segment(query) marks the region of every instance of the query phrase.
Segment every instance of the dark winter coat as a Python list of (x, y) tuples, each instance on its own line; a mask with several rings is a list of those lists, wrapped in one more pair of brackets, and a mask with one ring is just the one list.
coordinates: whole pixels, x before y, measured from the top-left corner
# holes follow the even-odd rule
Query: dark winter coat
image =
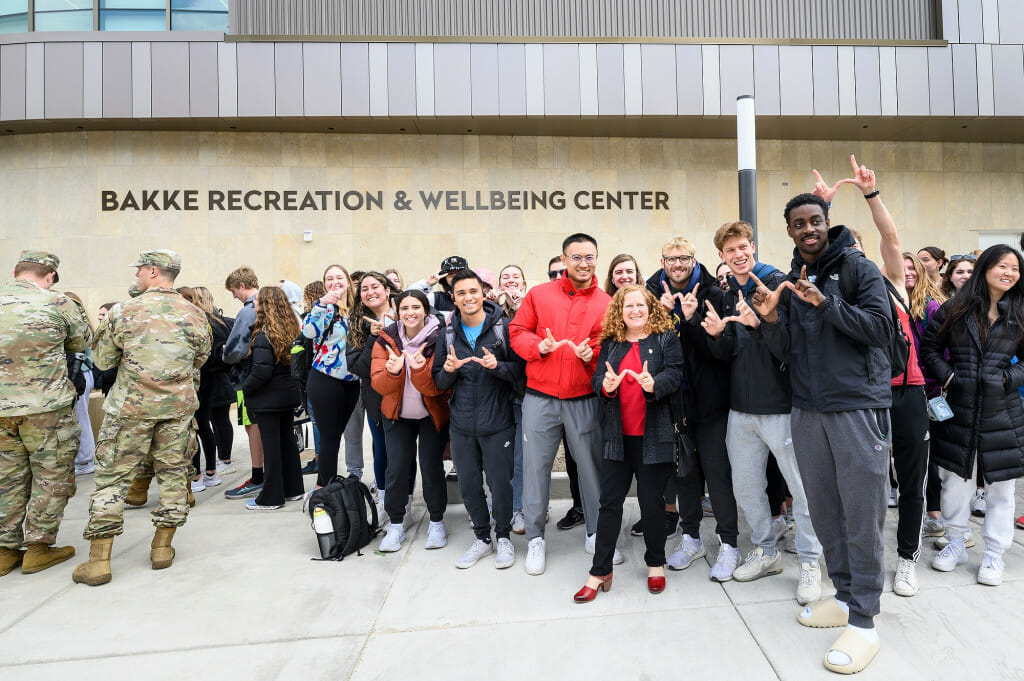
[[(828, 230), (829, 246), (814, 263), (806, 263), (795, 248), (790, 280), (799, 280), (802, 267), (806, 265), (808, 276), (827, 299), (819, 308), (803, 302), (789, 290), (783, 291), (778, 308), (778, 321), (771, 323), (763, 322), (753, 334), (758, 338), (763, 338), (774, 355), (788, 364), (794, 407), (822, 413), (868, 409), (885, 409), (891, 406), (890, 363), (887, 350), (893, 325), (888, 294), (879, 268), (853, 248), (854, 240), (848, 229), (841, 225)], [(839, 273), (843, 260), (855, 257), (857, 286), (852, 303), (845, 300), (840, 289)]]
[[(723, 295), (716, 278), (702, 265), (696, 295), (699, 304), (690, 321), (685, 319), (678, 301), (670, 314), (681, 342), (684, 362), (683, 399), (686, 417), (694, 424), (707, 423), (726, 416), (730, 407), (729, 385), (730, 381), (730, 366), (711, 353), (708, 336), (701, 324), (706, 314), (706, 304), (708, 300), (721, 316), (723, 309)], [(664, 270), (659, 270), (645, 283), (657, 300), (664, 292)]]
[[(654, 378), (654, 394), (644, 393), (646, 404), (642, 454), (642, 464), (674, 463), (674, 436), (673, 423), (678, 422), (681, 416), (672, 412), (672, 396), (677, 393), (682, 378), (683, 360), (682, 350), (675, 332), (671, 330), (660, 334), (652, 335), (638, 342), (641, 361), (646, 361), (648, 371)], [(592, 383), (593, 390), (601, 397), (604, 447), (603, 458), (614, 461), (624, 461), (621, 407), (618, 392), (610, 397), (604, 394), (602, 387), (608, 362), (617, 373), (622, 361), (631, 349), (632, 343), (606, 340), (602, 345)]]
[(212, 333), (212, 343), (210, 356), (201, 369), (199, 398), (201, 402), (215, 408), (233, 404), (236, 400), (236, 392), (231, 385), (227, 375), (228, 365), (224, 363), (222, 356), (222, 350), (228, 338), (232, 327), (233, 319), (217, 315), (206, 314)]
[(377, 336), (371, 335), (369, 322), (361, 321), (357, 322), (363, 325), (365, 341), (362, 347), (354, 348), (350, 345), (346, 345), (346, 358), (349, 371), (360, 378), (360, 392), (364, 408), (367, 414), (376, 425), (380, 426), (382, 422), (381, 405), (382, 398), (373, 388), (371, 382), (371, 371), (373, 347), (377, 340)]
[[(931, 456), (937, 465), (965, 479), (970, 478), (975, 464), (975, 451), (986, 482), (999, 482), (1024, 476), (1024, 408), (1017, 390), (1024, 382), (1024, 363), (1011, 364), (1012, 357), (1024, 357), (1024, 345), (1018, 341), (1022, 330), (1005, 319), (1006, 300), (997, 305), (1000, 315), (990, 330), (986, 343), (982, 345), (977, 322), (971, 314), (951, 329), (941, 329), (951, 303), (944, 304), (934, 315), (922, 341), (922, 355), (929, 372), (943, 384), (954, 374), (948, 389), (947, 399), (954, 416), (945, 422), (932, 422)], [(949, 360), (942, 355), (948, 350)]]
[(491, 301), (484, 301), (486, 316), (474, 349), (470, 346), (462, 328), (461, 313), (456, 308), (447, 326), (453, 331), (452, 342), (455, 354), (460, 359), (473, 356), (484, 357), (484, 347), (497, 359), (497, 367), (489, 369), (474, 361), (467, 362), (454, 373), (449, 373), (443, 369), (450, 349), (447, 345), (448, 332), (442, 328), (435, 342), (432, 374), (436, 387), (441, 390), (451, 390), (450, 404), (450, 429), (472, 436), (489, 435), (515, 426), (512, 401), (515, 395), (514, 384), (525, 381), (525, 364), (511, 349), (508, 338), (508, 322), (503, 320), (501, 336), (496, 335), (495, 323), (504, 318), (503, 310)]
[(287, 411), (295, 408), (301, 404), (301, 393), (298, 383), (291, 374), (290, 361), (278, 362), (274, 354), (273, 348), (263, 331), (259, 331), (253, 340), (251, 353), (246, 360), (248, 371), (241, 385), (241, 389), (244, 396), (246, 409), (251, 412), (272, 411)]

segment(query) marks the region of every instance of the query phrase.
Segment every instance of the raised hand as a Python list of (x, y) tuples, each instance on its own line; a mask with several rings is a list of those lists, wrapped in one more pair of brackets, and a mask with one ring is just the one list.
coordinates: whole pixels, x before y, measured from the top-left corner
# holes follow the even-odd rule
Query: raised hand
[(593, 349), (589, 346), (589, 338), (585, 338), (581, 343), (575, 344), (568, 340), (564, 341), (571, 346), (579, 359), (584, 362), (590, 362), (594, 355)]
[(787, 282), (792, 288), (794, 292), (801, 300), (814, 306), (819, 307), (825, 302), (826, 298), (822, 293), (815, 285), (807, 279), (807, 269), (805, 264), (801, 270), (801, 275), (799, 280), (794, 284)]
[(395, 353), (389, 345), (387, 349), (389, 356), (385, 366), (386, 370), (391, 374), (397, 376), (401, 374), (404, 367), (404, 361), (403, 356)]
[(760, 320), (757, 315), (743, 297), (741, 292), (736, 309), (738, 314), (727, 319), (731, 321), (735, 320), (751, 328), (757, 328), (760, 324)]
[(816, 180), (815, 187), (811, 194), (821, 197), (827, 204), (831, 202), (838, 189), (846, 180), (839, 180), (834, 185), (830, 186), (826, 183), (818, 171), (813, 169)]
[(470, 357), (459, 359), (456, 354), (453, 347), (450, 348), (443, 366), (444, 372), (453, 373), (467, 363), (474, 360), (474, 357)]
[(631, 372), (627, 369), (620, 374), (616, 374), (610, 363), (606, 362), (606, 371), (604, 379), (602, 383), (602, 388), (606, 393), (611, 394), (615, 392), (626, 375)]
[(792, 287), (791, 282), (785, 282), (774, 291), (770, 289), (755, 275), (751, 272), (750, 276), (755, 281), (756, 285), (754, 292), (748, 302), (761, 317), (766, 321), (773, 324), (778, 319), (777, 310), (781, 294), (784, 287)]
[(414, 371), (422, 368), (426, 364), (426, 360), (420, 349), (413, 354), (409, 354), (407, 350), (404, 353), (408, 359), (410, 366)]
[(852, 184), (858, 187), (864, 195), (869, 194), (875, 190), (875, 176), (874, 172), (863, 165), (858, 165), (855, 156), (851, 154), (850, 159), (854, 177), (841, 180), (838, 184), (847, 183)]
[(371, 317), (363, 316), (362, 319), (369, 324), (370, 330), (370, 335), (375, 336), (379, 335), (383, 327), (382, 322), (379, 321)]
[(337, 289), (333, 289), (324, 294), (319, 301), (321, 305), (328, 307), (336, 305), (343, 295), (342, 291)]
[(721, 336), (725, 329), (727, 321), (731, 321), (737, 319), (734, 317), (728, 317), (723, 320), (718, 314), (712, 305), (710, 301), (706, 300), (705, 303), (707, 310), (705, 317), (701, 324), (705, 331), (711, 336), (715, 338)]
[(442, 275), (439, 273), (429, 275), (426, 279), (427, 283), (430, 287), (432, 287), (437, 284)]
[(558, 340), (556, 341), (550, 329), (548, 328), (544, 339), (539, 343), (538, 348), (541, 354), (547, 354), (564, 345), (567, 345), (577, 352), (577, 345), (568, 339)]
[(685, 295), (680, 293), (676, 294), (681, 306), (682, 312), (686, 320), (690, 320), (700, 305), (696, 295), (699, 289), (700, 284), (698, 282), (691, 291)]
[(630, 371), (634, 378), (641, 387), (643, 391), (650, 393), (654, 393), (654, 378), (648, 371), (648, 364), (645, 360), (640, 373)]
[(670, 312), (674, 309), (676, 297), (671, 292), (667, 283), (663, 281), (663, 288), (664, 292), (659, 300), (662, 306), (666, 308)]

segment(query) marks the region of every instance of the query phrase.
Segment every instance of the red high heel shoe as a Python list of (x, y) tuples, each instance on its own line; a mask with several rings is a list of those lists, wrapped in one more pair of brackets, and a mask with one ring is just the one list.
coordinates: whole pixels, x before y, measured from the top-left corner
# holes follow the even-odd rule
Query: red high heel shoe
[(664, 576), (649, 576), (647, 579), (647, 584), (649, 592), (653, 594), (660, 594), (665, 590), (666, 584), (666, 580)]
[(584, 603), (592, 601), (596, 598), (598, 590), (609, 591), (611, 587), (613, 575), (610, 573), (603, 577), (598, 577), (601, 581), (596, 589), (585, 585), (573, 596), (576, 603)]

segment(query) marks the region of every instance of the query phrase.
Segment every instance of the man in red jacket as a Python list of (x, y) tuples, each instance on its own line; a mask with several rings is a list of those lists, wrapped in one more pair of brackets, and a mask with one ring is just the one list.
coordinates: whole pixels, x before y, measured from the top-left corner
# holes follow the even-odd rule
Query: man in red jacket
[(544, 525), (549, 500), (551, 470), (563, 430), (578, 466), (588, 538), (584, 547), (592, 554), (600, 500), (599, 467), (602, 440), (597, 398), (590, 385), (599, 349), (597, 340), (610, 298), (598, 285), (596, 274), (598, 251), (596, 239), (578, 232), (563, 240), (561, 261), (567, 266), (565, 276), (530, 289), (509, 328), (512, 348), (526, 362), (527, 388), (523, 403), (523, 509), (529, 545), (525, 565), (528, 574), (539, 575), (545, 571)]

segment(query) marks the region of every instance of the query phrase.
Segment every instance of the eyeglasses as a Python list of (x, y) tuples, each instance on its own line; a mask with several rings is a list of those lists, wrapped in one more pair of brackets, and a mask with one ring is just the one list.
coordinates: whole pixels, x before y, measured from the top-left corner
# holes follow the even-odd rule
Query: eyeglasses
[(584, 262), (585, 262), (589, 265), (596, 262), (597, 256), (591, 254), (584, 256), (577, 254), (568, 257), (576, 266)]
[(561, 273), (561, 271), (550, 271), (549, 269), (548, 274), (549, 280), (554, 280), (558, 278)]
[(972, 262), (977, 262), (977, 256), (970, 254), (965, 254), (963, 255), (954, 255), (950, 257), (950, 263), (954, 263), (962, 260)]
[(685, 264), (692, 262), (694, 260), (694, 256), (688, 255), (683, 255), (681, 256), (663, 256), (662, 260), (666, 265)]

